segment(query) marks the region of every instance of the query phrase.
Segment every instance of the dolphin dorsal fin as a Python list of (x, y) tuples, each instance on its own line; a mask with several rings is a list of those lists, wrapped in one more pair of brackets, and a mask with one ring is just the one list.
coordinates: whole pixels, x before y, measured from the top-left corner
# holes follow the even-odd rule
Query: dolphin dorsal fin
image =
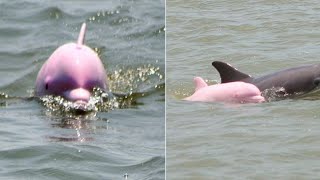
[(195, 87), (195, 91), (197, 91), (202, 88), (205, 87), (207, 87), (208, 86), (206, 82), (200, 77), (195, 77), (194, 80)]
[(81, 48), (84, 43), (86, 30), (86, 23), (83, 23), (81, 27), (81, 29), (78, 37), (77, 46), (79, 48)]
[(247, 82), (252, 79), (250, 75), (244, 73), (231, 66), (230, 64), (218, 61), (214, 61), (213, 63), (212, 61), (212, 65), (216, 68), (220, 75), (221, 79), (221, 83), (224, 83), (238, 81), (242, 81)]

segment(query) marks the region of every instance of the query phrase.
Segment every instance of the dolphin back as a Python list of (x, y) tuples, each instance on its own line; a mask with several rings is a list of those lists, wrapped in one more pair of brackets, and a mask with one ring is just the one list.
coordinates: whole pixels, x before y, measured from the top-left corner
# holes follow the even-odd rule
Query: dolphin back
[(223, 62), (218, 61), (214, 61), (213, 63), (212, 61), (212, 65), (216, 68), (220, 75), (221, 81), (221, 83), (225, 83), (239, 81), (247, 82), (251, 82), (253, 79), (251, 76), (245, 73), (241, 72), (235, 68), (228, 64)]

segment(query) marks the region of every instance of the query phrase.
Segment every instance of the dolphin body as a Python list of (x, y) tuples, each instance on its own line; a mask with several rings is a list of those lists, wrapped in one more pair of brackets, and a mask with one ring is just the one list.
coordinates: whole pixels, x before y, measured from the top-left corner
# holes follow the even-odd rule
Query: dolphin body
[(59, 95), (70, 101), (78, 103), (86, 104), (89, 100), (94, 87), (98, 87), (107, 92), (108, 91), (108, 87), (105, 69), (97, 53), (87, 46), (84, 45), (84, 41), (86, 28), (86, 24), (83, 22), (80, 32), (77, 43), (68, 43), (63, 45), (56, 49), (46, 62), (44, 64), (38, 73), (35, 85), (35, 95), (39, 97), (46, 95)]
[(242, 103), (256, 103), (263, 102), (265, 101), (264, 97), (261, 96), (261, 93), (257, 87), (251, 84), (243, 82), (233, 82), (221, 84), (212, 85), (208, 86), (208, 84), (200, 77), (195, 77), (194, 80), (195, 87), (195, 91), (194, 94), (184, 99), (185, 100), (189, 101), (208, 102), (219, 102)]
[(264, 91), (268, 89), (274, 89), (277, 96), (281, 98), (282, 97), (304, 94), (311, 91), (316, 89), (320, 82), (320, 64), (314, 65), (309, 65), (291, 68), (276, 72), (271, 74), (265, 75), (261, 77), (255, 78), (245, 73), (241, 72), (229, 64), (222, 62), (218, 61), (214, 61), (212, 64), (217, 70), (219, 72), (221, 79), (221, 83), (226, 83), (230, 82), (239, 81), (245, 82), (253, 84), (258, 87), (260, 91)]

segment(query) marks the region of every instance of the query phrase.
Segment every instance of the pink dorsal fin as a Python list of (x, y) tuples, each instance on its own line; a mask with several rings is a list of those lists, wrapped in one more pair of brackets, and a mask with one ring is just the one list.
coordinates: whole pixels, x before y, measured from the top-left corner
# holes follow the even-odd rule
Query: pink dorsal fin
[(195, 87), (195, 91), (196, 91), (204, 87), (207, 87), (208, 86), (206, 82), (200, 77), (195, 77), (194, 80)]
[(85, 36), (86, 30), (86, 23), (83, 23), (81, 27), (81, 28), (78, 39), (77, 44), (78, 48), (81, 48), (84, 43)]

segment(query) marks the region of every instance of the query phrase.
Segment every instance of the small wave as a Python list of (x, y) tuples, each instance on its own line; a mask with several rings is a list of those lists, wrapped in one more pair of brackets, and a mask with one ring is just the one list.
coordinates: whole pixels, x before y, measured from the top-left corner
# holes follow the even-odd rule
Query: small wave
[(4, 38), (12, 36), (18, 37), (20, 36), (24, 36), (28, 34), (31, 30), (26, 28), (18, 27), (14, 26), (16, 27), (11, 26), (13, 27), (8, 26), (6, 27), (0, 27), (0, 36), (4, 36), (2, 37)]
[(7, 73), (8, 78), (4, 79), (1, 83), (0, 87), (2, 92), (9, 92), (8, 95), (11, 96), (18, 96), (18, 94), (20, 94), (25, 93), (27, 88), (20, 88), (23, 87), (29, 87), (30, 85), (30, 79), (35, 75), (33, 74), (35, 69), (34, 65), (29, 67), (11, 68), (7, 68), (10, 70), (2, 70)]
[(110, 89), (114, 92), (122, 94), (127, 94), (129, 95), (135, 92), (140, 92), (146, 87), (154, 86), (154, 88), (160, 88), (157, 83), (161, 82), (160, 83), (164, 81), (164, 76), (161, 71), (160, 67), (156, 67), (150, 64), (146, 65), (144, 65), (140, 67), (134, 68), (118, 68), (108, 75), (109, 85)]
[(124, 169), (122, 170), (128, 172), (126, 173), (127, 177), (134, 176), (136, 171), (143, 171), (147, 173), (137, 179), (143, 179), (147, 180), (154, 179), (164, 179), (165, 173), (165, 168), (164, 166), (165, 162), (165, 158), (161, 156), (157, 156), (149, 159), (140, 163), (126, 166), (121, 166), (117, 167), (120, 169)]
[[(6, 161), (6, 165), (4, 165), (2, 169), (6, 169), (6, 173), (2, 173), (2, 177), (8, 176), (9, 177), (19, 177), (23, 179), (26, 177), (34, 179), (35, 178), (43, 178), (54, 177), (60, 179), (75, 179), (90, 179), (94, 177), (98, 179), (119, 179), (126, 174), (129, 179), (140, 176), (135, 179), (164, 179), (164, 166), (165, 158), (161, 156), (153, 157), (145, 161), (136, 163), (132, 165), (123, 165), (126, 161), (120, 157), (114, 156), (112, 153), (104, 154), (101, 148), (86, 146), (81, 146), (77, 148), (56, 144), (50, 144), (52, 145), (38, 146), (32, 146), (20, 148), (10, 149), (0, 151), (0, 156), (2, 160)], [(90, 171), (87, 171), (89, 166)], [(77, 167), (73, 165), (78, 164)]]
[(91, 23), (99, 23), (113, 25), (120, 25), (133, 22), (138, 22), (139, 20), (133, 17), (130, 12), (129, 9), (129, 7), (123, 6), (119, 6), (112, 10), (102, 10), (95, 13), (93, 13), (88, 17), (87, 21)]
[(140, 163), (126, 166), (118, 166), (121, 167), (126, 167), (130, 169), (134, 169), (142, 167), (141, 166), (141, 165), (145, 167), (150, 167), (156, 164), (160, 164), (164, 163), (165, 159), (163, 156), (158, 156), (154, 157), (151, 157), (151, 158)]
[(299, 99), (310, 100), (318, 100), (320, 96), (320, 90), (318, 89), (314, 90), (310, 92), (304, 93), (306, 92), (299, 92), (291, 94), (288, 94), (283, 87), (276, 87), (278, 88), (272, 87), (274, 88), (267, 89), (262, 92), (262, 96), (265, 97), (265, 98), (267, 102), (283, 100), (286, 99), (291, 98), (295, 99), (295, 98)]
[(46, 20), (51, 19), (51, 20), (55, 19), (55, 20), (64, 18), (69, 17), (73, 17), (72, 15), (67, 13), (67, 12), (62, 11), (60, 8), (56, 7), (46, 7), (48, 8), (41, 9), (41, 10), (26, 17), (27, 18), (29, 18), (39, 20)]
[(141, 29), (143, 30), (135, 31), (129, 31), (125, 32), (125, 37), (128, 39), (135, 39), (143, 37), (143, 38), (148, 39), (146, 38), (151, 38), (155, 36), (160, 36), (165, 35), (165, 27), (163, 26), (155, 26), (151, 25), (151, 26), (143, 28)]
[(316, 88), (316, 89), (310, 92), (304, 94), (300, 94), (296, 96), (297, 99), (310, 100), (319, 100), (320, 98), (320, 88)]

